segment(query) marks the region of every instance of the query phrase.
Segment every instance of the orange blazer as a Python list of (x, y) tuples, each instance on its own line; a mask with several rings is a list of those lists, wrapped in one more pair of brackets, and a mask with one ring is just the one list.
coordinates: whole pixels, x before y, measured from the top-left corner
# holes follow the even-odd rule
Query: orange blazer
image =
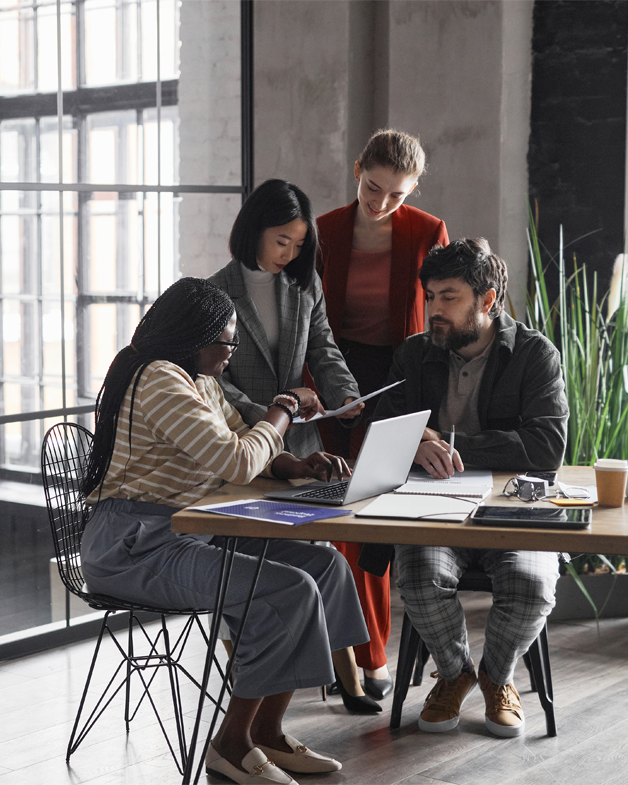
[[(409, 205), (401, 205), (392, 215), (392, 253), (389, 301), (390, 305), (390, 333), (395, 347), (399, 345), (409, 336), (424, 331), (425, 297), (418, 275), (423, 260), (435, 244), (447, 245), (449, 241), (444, 221)], [(345, 305), (347, 282), (356, 211), (358, 204), (357, 200), (348, 206), (334, 210), (317, 219), (320, 245), (317, 266), (322, 279), (327, 308), (328, 320), (337, 343), (340, 336)]]

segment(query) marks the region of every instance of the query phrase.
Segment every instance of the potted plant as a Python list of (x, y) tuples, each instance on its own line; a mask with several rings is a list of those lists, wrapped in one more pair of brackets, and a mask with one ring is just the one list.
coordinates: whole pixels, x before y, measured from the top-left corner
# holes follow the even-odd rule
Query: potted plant
[[(538, 221), (530, 210), (528, 235), (531, 271), (527, 303), (528, 324), (548, 337), (560, 351), (562, 368), (570, 414), (565, 465), (592, 465), (599, 458), (628, 458), (628, 258), (623, 254), (617, 257), (609, 291), (600, 297), (596, 272), (590, 278), (585, 264), (579, 265), (573, 255), (573, 270), (568, 270), (565, 262), (562, 226), (560, 230), (558, 259), (548, 255), (544, 263), (537, 231)], [(625, 557), (584, 554), (561, 567), (562, 577), (557, 588), (557, 606), (551, 618), (597, 618), (602, 615), (628, 615), (628, 583)], [(546, 281), (547, 274), (558, 276), (558, 297), (550, 303)]]

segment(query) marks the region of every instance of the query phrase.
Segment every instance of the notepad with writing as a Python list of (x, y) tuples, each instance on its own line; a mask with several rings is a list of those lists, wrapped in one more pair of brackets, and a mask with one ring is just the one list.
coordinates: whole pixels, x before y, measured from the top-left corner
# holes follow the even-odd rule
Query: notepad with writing
[(468, 470), (464, 472), (456, 472), (450, 479), (436, 480), (426, 473), (411, 471), (408, 482), (398, 488), (394, 493), (401, 494), (434, 495), (460, 497), (470, 497), (480, 501), (486, 498), (491, 494), (493, 486), (492, 473), (480, 470)]
[(478, 505), (477, 499), (466, 499), (453, 497), (439, 496), (413, 495), (391, 493), (382, 495), (361, 510), (355, 513), (356, 517), (395, 518), (414, 520), (453, 522), (463, 522)]

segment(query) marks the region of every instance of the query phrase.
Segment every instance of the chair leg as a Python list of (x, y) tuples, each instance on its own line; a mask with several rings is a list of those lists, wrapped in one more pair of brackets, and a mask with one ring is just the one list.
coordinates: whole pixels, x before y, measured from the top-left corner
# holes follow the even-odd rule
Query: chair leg
[[(177, 662), (174, 658), (170, 640), (170, 635), (167, 627), (165, 615), (162, 614), (161, 620), (165, 651), (165, 657), (170, 683), (172, 701), (175, 719), (181, 764), (179, 771), (182, 774), (187, 761), (187, 749), (184, 725), (184, 717), (177, 666)], [(190, 618), (187, 623), (191, 622)]]
[(530, 647), (529, 652), (534, 680), (542, 707), (546, 716), (547, 735), (553, 737), (557, 735), (553, 698), (553, 689), (546, 625)]
[(109, 611), (104, 616), (100, 631), (90, 665), (86, 681), (77, 712), (66, 752), (66, 762), (69, 762), (70, 757), (80, 744), (86, 733), (84, 727), (79, 734), (76, 743), (75, 742), (78, 727), (82, 714), (91, 681), (100, 649), (103, 637), (106, 629)]
[[(128, 679), (128, 671), (122, 669), (128, 665), (127, 658), (127, 653), (108, 626), (108, 619), (111, 612), (107, 611), (104, 617), (88, 673), (85, 685), (66, 752), (66, 762), (77, 749), (103, 713), (123, 687), (125, 687)], [(78, 729), (81, 718), (103, 639), (105, 632), (117, 648), (121, 656), (121, 660), (80, 730)], [(114, 688), (116, 680), (122, 670), (123, 675), (118, 685)]]
[[(187, 763), (188, 752), (184, 727), (184, 715), (181, 697), (179, 671), (200, 690), (202, 686), (180, 661), (190, 631), (194, 623), (203, 630), (196, 614), (192, 615), (176, 641), (172, 645), (165, 615), (161, 617), (161, 629), (155, 634), (149, 632), (141, 621), (133, 612), (129, 613), (126, 648), (118, 639), (107, 623), (110, 612), (106, 612), (96, 645), (66, 753), (67, 761), (118, 694), (124, 689), (124, 715), (127, 732), (145, 698), (150, 704), (178, 770), (182, 774)], [(93, 675), (105, 633), (109, 636), (121, 659), (86, 720), (79, 729)], [(178, 747), (176, 751), (150, 690), (159, 670), (165, 666), (168, 670), (170, 691), (174, 714)], [(204, 695), (216, 706), (217, 702), (206, 690)], [(137, 678), (139, 682), (131, 694), (131, 681)], [(214, 655), (214, 664), (222, 672), (218, 662)], [(138, 646), (137, 638), (139, 634), (143, 648)]]
[(421, 638), (416, 661), (412, 683), (415, 686), (421, 686), (423, 679), (423, 674), (425, 666), (430, 656), (430, 652), (424, 642)]
[[(131, 672), (136, 674), (140, 681), (142, 690), (141, 695), (129, 717), (129, 722), (133, 720), (145, 698), (149, 702), (179, 773), (183, 774), (187, 761), (188, 753), (184, 728), (184, 718), (178, 673), (179, 670), (196, 683), (178, 661), (176, 656), (179, 639), (172, 648), (165, 615), (161, 614), (161, 630), (152, 638), (140, 620), (136, 618), (138, 629), (142, 632), (144, 643), (149, 646), (146, 654), (134, 654)], [(170, 697), (172, 702), (178, 747), (177, 753), (150, 690), (151, 686), (161, 667), (167, 667), (170, 686)], [(183, 635), (185, 639), (185, 631), (194, 620), (190, 619), (186, 624)]]
[(419, 647), (420, 639), (419, 635), (414, 628), (408, 615), (404, 613), (394, 690), (393, 704), (391, 713), (390, 728), (394, 730), (400, 727), (403, 704), (406, 697)]
[(530, 656), (529, 652), (526, 652), (523, 656), (523, 660), (525, 665), (528, 672), (530, 683), (530, 688), (532, 692), (537, 692)]
[(130, 724), (131, 718), (130, 713), (131, 691), (131, 684), (132, 664), (134, 655), (133, 636), (133, 613), (129, 612), (126, 668), (127, 672), (125, 688), (125, 707), (124, 712), (126, 733), (130, 731)]

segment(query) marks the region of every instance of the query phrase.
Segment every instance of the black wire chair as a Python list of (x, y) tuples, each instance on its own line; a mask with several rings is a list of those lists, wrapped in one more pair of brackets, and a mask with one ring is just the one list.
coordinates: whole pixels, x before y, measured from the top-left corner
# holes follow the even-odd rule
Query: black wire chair
[[(208, 646), (209, 638), (200, 617), (210, 612), (205, 610), (150, 607), (90, 592), (85, 584), (81, 569), (80, 554), (81, 539), (91, 511), (81, 491), (81, 485), (93, 439), (92, 434), (82, 426), (72, 423), (59, 423), (49, 429), (43, 440), (41, 462), (45, 495), (60, 577), (69, 592), (81, 598), (93, 609), (104, 612), (104, 616), (66, 753), (67, 762), (117, 695), (124, 689), (124, 717), (127, 731), (138, 710), (145, 700), (150, 703), (180, 773), (184, 770), (188, 755), (179, 674), (183, 675), (200, 690), (202, 686), (183, 665), (181, 659), (190, 634), (197, 627)], [(79, 729), (97, 659), (105, 636), (111, 640), (121, 656), (119, 663), (101, 695)], [(150, 690), (159, 668), (167, 668), (177, 737), (175, 749)], [(120, 643), (109, 624), (109, 616), (119, 611), (128, 613), (128, 631), (126, 648)], [(165, 618), (172, 615), (189, 616), (177, 637), (172, 641)], [(155, 634), (139, 616), (141, 612), (159, 614), (162, 624)], [(132, 684), (139, 681), (139, 693), (132, 698)], [(214, 656), (214, 663), (222, 679), (224, 673)], [(66, 611), (69, 618), (69, 595), (66, 596)], [(216, 701), (206, 692), (207, 697), (216, 705)]]
[[(412, 623), (407, 613), (404, 613), (390, 723), (390, 728), (395, 730), (400, 727), (402, 710), (411, 680), (414, 686), (421, 685), (425, 665), (430, 656), (429, 650)], [(531, 690), (537, 692), (546, 718), (547, 735), (553, 737), (557, 735), (553, 698), (553, 689), (546, 624), (523, 657), (524, 662), (529, 673)], [(458, 590), (492, 592), (492, 580), (483, 570), (464, 572), (458, 584)]]

